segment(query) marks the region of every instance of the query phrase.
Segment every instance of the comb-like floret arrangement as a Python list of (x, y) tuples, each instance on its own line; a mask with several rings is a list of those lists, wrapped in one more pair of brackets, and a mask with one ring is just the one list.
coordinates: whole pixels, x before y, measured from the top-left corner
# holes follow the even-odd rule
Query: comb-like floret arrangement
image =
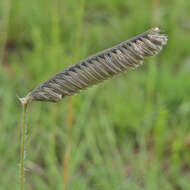
[(56, 74), (48, 80), (44, 82), (27, 95), (24, 99), (28, 101), (43, 101), (58, 102), (62, 100), (65, 96), (70, 96), (79, 92), (95, 84), (99, 83), (120, 73), (122, 73), (132, 68), (136, 68), (141, 64), (145, 57), (153, 56), (159, 53), (167, 42), (167, 36), (161, 33), (160, 29), (156, 27), (145, 32), (133, 38), (119, 44), (109, 49), (103, 51), (95, 55), (89, 57), (75, 64)]

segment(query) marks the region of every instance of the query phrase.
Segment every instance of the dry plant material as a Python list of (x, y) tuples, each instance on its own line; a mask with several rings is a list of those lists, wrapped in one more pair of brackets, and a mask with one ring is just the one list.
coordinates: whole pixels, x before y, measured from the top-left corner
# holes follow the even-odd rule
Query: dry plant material
[(77, 63), (56, 74), (48, 80), (42, 83), (25, 97), (28, 101), (41, 101), (58, 102), (62, 100), (65, 96), (70, 96), (79, 92), (93, 85), (101, 82), (118, 74), (126, 71), (132, 69), (139, 67), (142, 63), (145, 57), (153, 56), (157, 54), (161, 51), (163, 46), (167, 44), (167, 35), (161, 34), (161, 30), (159, 28), (155, 27), (133, 38), (119, 44), (111, 48), (105, 50), (97, 54), (80, 61)]

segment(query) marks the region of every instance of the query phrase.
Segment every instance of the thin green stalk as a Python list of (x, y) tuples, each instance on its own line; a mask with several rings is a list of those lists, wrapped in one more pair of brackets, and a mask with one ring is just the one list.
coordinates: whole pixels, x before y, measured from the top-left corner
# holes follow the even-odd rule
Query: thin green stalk
[(19, 99), (22, 105), (23, 109), (22, 121), (21, 132), (22, 130), (21, 139), (21, 144), (20, 161), (20, 190), (24, 190), (24, 183), (25, 177), (24, 168), (25, 152), (25, 142), (27, 130), (26, 119), (27, 106), (29, 101), (27, 101), (29, 100), (25, 98), (21, 98)]

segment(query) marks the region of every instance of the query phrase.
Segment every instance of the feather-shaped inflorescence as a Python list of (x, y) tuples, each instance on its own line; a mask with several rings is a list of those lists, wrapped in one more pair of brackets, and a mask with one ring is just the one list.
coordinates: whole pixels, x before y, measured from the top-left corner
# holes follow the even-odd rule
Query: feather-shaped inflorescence
[(92, 86), (93, 85), (101, 82), (115, 75), (126, 71), (132, 68), (135, 68), (142, 64), (143, 59), (149, 56), (153, 56), (159, 53), (162, 49), (163, 45), (166, 45), (167, 41), (167, 36), (163, 34), (160, 34), (160, 29), (156, 27), (145, 32), (131, 39), (113, 47), (109, 49), (103, 51), (97, 54), (87, 58), (75, 64), (56, 74), (48, 80), (41, 84), (31, 92), (24, 98), (28, 101), (43, 101), (58, 102), (62, 100), (65, 96), (70, 96), (79, 92), (82, 90)]

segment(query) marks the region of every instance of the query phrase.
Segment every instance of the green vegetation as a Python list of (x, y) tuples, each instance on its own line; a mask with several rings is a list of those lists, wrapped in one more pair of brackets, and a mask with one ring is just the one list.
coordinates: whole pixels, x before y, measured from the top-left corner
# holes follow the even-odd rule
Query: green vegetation
[[(149, 0), (144, 1), (106, 0), (81, 1), (67, 0), (63, 1), (59, 0), (42, 0), (22, 1), (0, 0), (0, 7), (0, 143), (0, 190), (19, 189), (19, 168), (21, 117), (21, 106), (16, 96), (24, 96), (41, 82), (47, 79), (54, 74), (80, 59), (123, 41), (156, 25), (165, 30), (169, 37), (168, 44), (159, 55), (149, 60), (145, 61), (144, 66), (134, 71), (87, 90), (72, 98), (67, 98), (61, 103), (56, 104), (52, 103), (33, 102), (28, 108), (28, 135), (26, 143), (27, 148), (26, 171), (26, 189), (53, 190), (64, 190), (64, 158), (67, 141), (72, 145), (69, 167), (69, 190), (139, 190), (143, 189), (150, 190), (169, 190), (190, 189), (190, 79), (190, 27), (189, 23), (190, 17), (189, 13), (190, 1), (184, 0), (162, 1), (160, 5)], [(73, 118), (71, 123), (71, 111), (72, 106)], [(72, 124), (72, 128), (68, 128)]]

